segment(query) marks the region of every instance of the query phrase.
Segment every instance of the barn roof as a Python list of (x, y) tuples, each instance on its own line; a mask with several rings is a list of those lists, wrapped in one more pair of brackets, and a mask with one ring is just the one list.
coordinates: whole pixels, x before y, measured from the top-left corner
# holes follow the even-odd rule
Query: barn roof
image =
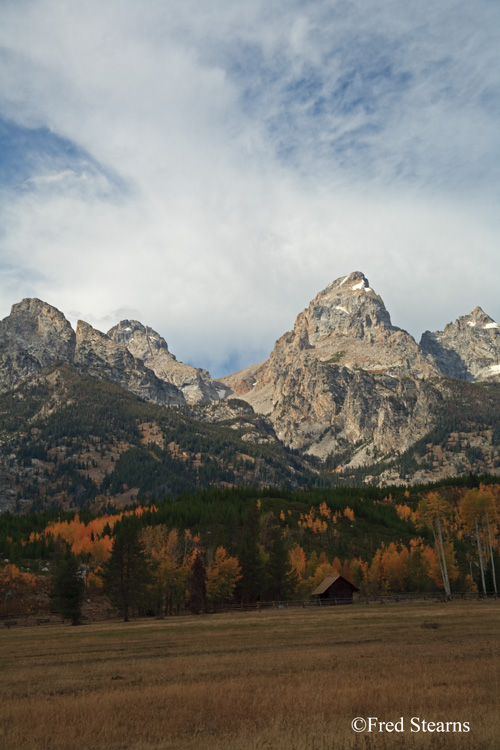
[(336, 575), (325, 578), (319, 585), (312, 593), (312, 595), (320, 595), (326, 592), (334, 583), (340, 579), (344, 581), (350, 585), (354, 591), (359, 591), (359, 588), (357, 586), (340, 575)]

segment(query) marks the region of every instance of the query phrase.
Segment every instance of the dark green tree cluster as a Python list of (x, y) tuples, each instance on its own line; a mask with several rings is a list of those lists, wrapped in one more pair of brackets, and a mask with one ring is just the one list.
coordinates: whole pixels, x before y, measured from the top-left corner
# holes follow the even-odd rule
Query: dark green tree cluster
[(51, 599), (53, 609), (58, 612), (63, 619), (69, 619), (72, 625), (79, 625), (81, 622), (84, 591), (84, 584), (80, 562), (66, 545), (64, 550), (60, 549), (55, 561), (55, 569), (52, 581)]
[(124, 517), (115, 527), (113, 548), (111, 555), (104, 567), (104, 581), (106, 590), (112, 603), (122, 613), (124, 621), (128, 623), (131, 609), (136, 608), (140, 609), (146, 604), (148, 587), (150, 583), (150, 573), (144, 550), (139, 538), (140, 524), (135, 516)]

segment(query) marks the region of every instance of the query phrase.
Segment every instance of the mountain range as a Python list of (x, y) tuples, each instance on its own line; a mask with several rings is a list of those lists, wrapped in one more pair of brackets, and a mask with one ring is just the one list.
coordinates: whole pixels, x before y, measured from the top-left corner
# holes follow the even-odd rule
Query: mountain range
[[(75, 330), (60, 311), (39, 299), (26, 299), (12, 306), (11, 314), (0, 322), (0, 508), (24, 508), (37, 499), (43, 506), (48, 500), (71, 503), (71, 492), (51, 480), (67, 459), (72, 461), (78, 476), (96, 486), (91, 498), (115, 502), (117, 494), (130, 499), (131, 488), (147, 493), (133, 475), (114, 483), (122, 492), (109, 493), (113, 477), (132, 449), (142, 451), (163, 467), (168, 459), (179, 464), (170, 474), (185, 477), (178, 488), (165, 468), (160, 484), (149, 492), (173, 492), (216, 483), (286, 483), (295, 487), (311, 483), (370, 482), (381, 484), (429, 481), (463, 473), (500, 473), (500, 425), (498, 407), (500, 390), (500, 326), (478, 307), (445, 327), (444, 331), (424, 332), (419, 343), (407, 332), (393, 325), (385, 305), (361, 272), (355, 272), (332, 281), (297, 317), (295, 326), (278, 340), (267, 360), (215, 381), (207, 371), (178, 361), (158, 332), (135, 320), (122, 320), (105, 334), (80, 320)], [(126, 413), (138, 412), (122, 436), (93, 434), (91, 424), (69, 427), (71, 414), (125, 408)], [(81, 453), (105, 443), (114, 459), (93, 474)], [(64, 415), (67, 425), (50, 439), (46, 428)], [(189, 450), (186, 445), (202, 435), (203, 450)], [(200, 479), (200, 467), (212, 463), (212, 473)], [(64, 455), (57, 443), (67, 442)], [(89, 421), (99, 424), (98, 412)], [(220, 441), (227, 443), (221, 454)], [(33, 477), (38, 477), (35, 493)]]

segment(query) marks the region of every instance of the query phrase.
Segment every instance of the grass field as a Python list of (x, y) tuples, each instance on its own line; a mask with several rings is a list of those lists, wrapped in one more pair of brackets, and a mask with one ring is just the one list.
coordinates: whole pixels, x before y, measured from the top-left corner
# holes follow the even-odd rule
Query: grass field
[[(500, 745), (500, 601), (422, 603), (300, 609), (172, 618), (161, 621), (93, 624), (75, 628), (70, 626), (18, 627), (0, 633), (0, 747), (10, 750), (155, 750), (170, 748), (177, 750), (330, 750), (398, 748), (459, 748), (492, 750)], [(355, 733), (350, 726), (354, 717), (377, 717), (381, 721), (403, 721), (404, 732)], [(469, 722), (470, 732), (423, 732), (423, 722)], [(411, 717), (418, 719), (419, 731), (411, 732)]]

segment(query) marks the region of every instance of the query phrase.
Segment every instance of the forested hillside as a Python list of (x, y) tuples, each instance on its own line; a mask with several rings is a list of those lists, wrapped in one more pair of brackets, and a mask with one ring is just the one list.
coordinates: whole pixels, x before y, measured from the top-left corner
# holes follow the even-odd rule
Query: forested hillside
[(11, 392), (0, 395), (0, 508), (31, 512), (45, 508), (64, 509), (120, 505), (170, 497), (213, 485), (230, 486), (252, 485), (261, 487), (273, 485), (294, 488), (315, 482), (316, 478), (307, 462), (286, 449), (277, 439), (271, 427), (246, 404), (235, 399), (211, 407), (222, 412), (217, 419), (195, 419), (187, 408), (168, 408), (147, 402), (111, 383), (81, 374), (67, 364), (53, 368)]
[[(127, 614), (170, 614), (186, 608), (197, 612), (230, 602), (306, 599), (325, 577), (341, 574), (360, 588), (363, 594), (377, 595), (390, 593), (442, 591), (446, 596), (467, 592), (495, 593), (500, 576), (497, 531), (500, 508), (500, 485), (483, 483), (476, 487), (463, 484), (409, 489), (395, 488), (385, 494), (382, 489), (320, 489), (298, 492), (282, 490), (232, 489), (209, 489), (158, 503), (95, 514), (90, 511), (20, 515), (4, 514), (0, 519), (0, 555), (4, 561), (0, 571), (2, 614), (46, 609), (50, 591), (55, 608), (61, 612), (68, 592), (74, 584), (86, 600)], [(126, 596), (118, 583), (130, 575)], [(73, 571), (66, 580), (62, 572)]]

